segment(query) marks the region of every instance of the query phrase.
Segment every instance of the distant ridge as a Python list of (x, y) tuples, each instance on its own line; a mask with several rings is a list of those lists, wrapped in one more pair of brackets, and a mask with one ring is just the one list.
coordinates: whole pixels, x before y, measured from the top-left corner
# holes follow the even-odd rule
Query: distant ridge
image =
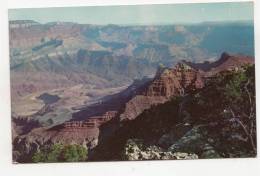
[(206, 62), (208, 61), (201, 63), (194, 63), (187, 61), (182, 61), (186, 64), (196, 69), (198, 69), (206, 72), (211, 71), (217, 72), (222, 71), (226, 69), (237, 67), (240, 67), (241, 65), (248, 64), (252, 64), (254, 63), (254, 59), (253, 58), (249, 56), (235, 55), (231, 55), (226, 52), (225, 52), (221, 55), (220, 59), (214, 62)]
[(34, 23), (41, 24), (39, 22), (32, 20), (9, 20), (9, 24), (21, 24), (30, 23)]

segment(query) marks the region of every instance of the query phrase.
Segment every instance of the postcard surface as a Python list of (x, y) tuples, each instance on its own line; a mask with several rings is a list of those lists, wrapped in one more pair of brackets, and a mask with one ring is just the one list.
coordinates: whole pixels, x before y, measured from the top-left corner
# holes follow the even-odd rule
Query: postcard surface
[(252, 2), (227, 2), (225, 3), (204, 3), (182, 4), (71, 7), (14, 9), (9, 9), (9, 29), (10, 61), (13, 162), (18, 163), (84, 162), (97, 161), (164, 160), (255, 157), (257, 153), (256, 138), (256, 118), (254, 52), (254, 23)]

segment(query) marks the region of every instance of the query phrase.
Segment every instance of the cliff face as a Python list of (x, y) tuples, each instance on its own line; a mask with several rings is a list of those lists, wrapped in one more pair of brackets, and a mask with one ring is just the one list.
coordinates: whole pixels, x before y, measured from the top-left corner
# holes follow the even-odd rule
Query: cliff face
[(142, 92), (134, 97), (129, 101), (126, 104), (122, 114), (120, 116), (120, 120), (133, 119), (136, 117), (146, 109), (149, 109), (153, 105), (161, 104), (167, 101), (174, 96), (183, 96), (187, 92), (197, 89), (202, 88), (204, 84), (203, 79), (201, 72), (190, 67), (183, 63), (179, 63), (173, 68), (160, 68), (157, 73), (153, 81), (152, 81), (146, 86)]
[(71, 23), (48, 23), (44, 25), (33, 21), (29, 21), (23, 20), (25, 21), (11, 21), (9, 25), (10, 31), (10, 47), (13, 48), (25, 48), (32, 47), (36, 45), (38, 45), (45, 40), (58, 38), (64, 40), (67, 45), (67, 42), (72, 42), (76, 40), (81, 41), (82, 37), (80, 33), (82, 29), (80, 25), (79, 24)]
[(201, 73), (197, 70), (194, 69), (183, 63), (179, 63), (173, 68), (163, 69), (158, 71), (156, 76), (154, 80), (151, 85), (150, 84), (144, 93), (144, 95), (149, 96), (163, 96), (169, 98), (172, 96), (181, 95), (185, 93), (185, 91), (190, 91), (188, 90), (202, 88), (203, 86), (203, 81)]

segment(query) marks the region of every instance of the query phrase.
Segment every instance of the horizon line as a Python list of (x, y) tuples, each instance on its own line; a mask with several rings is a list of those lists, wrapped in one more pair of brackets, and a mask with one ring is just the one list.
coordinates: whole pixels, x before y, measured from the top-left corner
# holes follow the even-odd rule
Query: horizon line
[(117, 23), (106, 23), (108, 24), (102, 23), (103, 24), (97, 23), (82, 23), (71, 21), (62, 21), (56, 20), (58, 21), (52, 21), (43, 23), (36, 20), (28, 19), (19, 19), (17, 20), (8, 20), (9, 22), (28, 21), (30, 21), (43, 25), (54, 23), (70, 23), (82, 25), (86, 25), (103, 26), (111, 25), (120, 26), (159, 26), (166, 25), (164, 26), (171, 25), (195, 25), (204, 24), (208, 24), (213, 23), (211, 24), (224, 23), (231, 23), (246, 24), (250, 24), (254, 25), (254, 19), (250, 20), (214, 20), (210, 21), (192, 22), (185, 22), (167, 23), (168, 22), (162, 23), (124, 23), (119, 24)]

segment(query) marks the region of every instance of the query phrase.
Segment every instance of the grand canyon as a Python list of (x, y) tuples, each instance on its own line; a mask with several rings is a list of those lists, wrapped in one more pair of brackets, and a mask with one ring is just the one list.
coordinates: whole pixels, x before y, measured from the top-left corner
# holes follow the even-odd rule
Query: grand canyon
[[(41, 23), (31, 20), (9, 20), (10, 56), (12, 144), (13, 144), (13, 162), (18, 163), (45, 162), (146, 160), (173, 159), (227, 158), (236, 157), (256, 157), (256, 149), (255, 80), (254, 63), (254, 27), (252, 21), (224, 22), (206, 22), (195, 24), (139, 25), (119, 25), (111, 24), (105, 25), (83, 24), (72, 22), (55, 22)], [(74, 156), (70, 149), (77, 152)]]

